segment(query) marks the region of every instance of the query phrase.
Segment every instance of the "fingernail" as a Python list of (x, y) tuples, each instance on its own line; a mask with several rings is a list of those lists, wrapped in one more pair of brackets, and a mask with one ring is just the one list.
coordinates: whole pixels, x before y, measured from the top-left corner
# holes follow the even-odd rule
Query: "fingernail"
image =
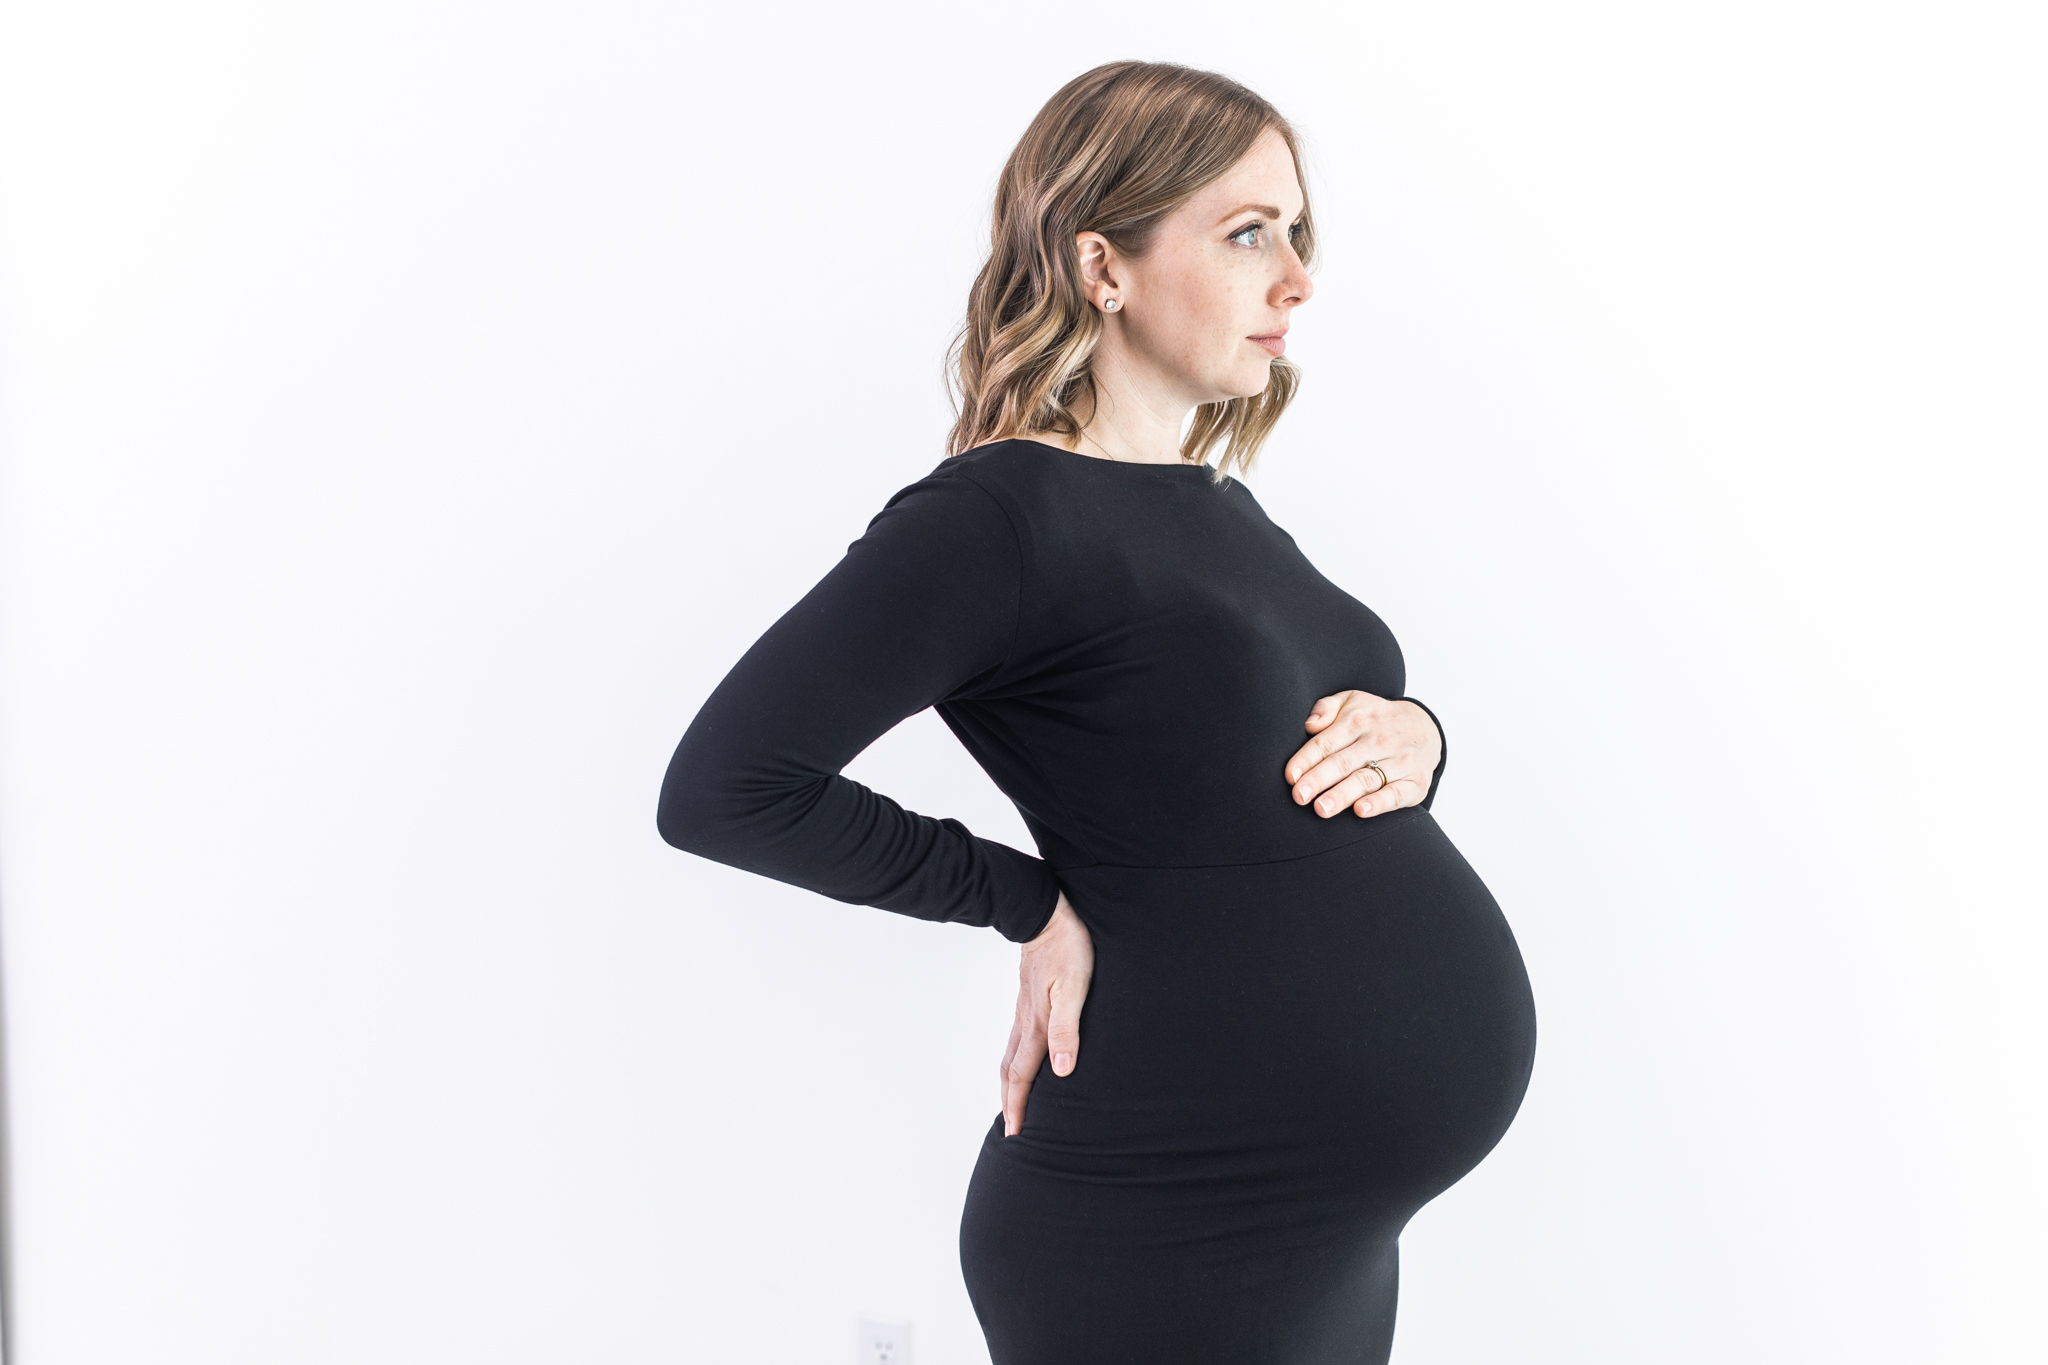
[(1056, 1074), (1064, 1075), (1072, 1068), (1072, 1055), (1067, 1053), (1059, 1053), (1054, 1056), (1053, 1063)]

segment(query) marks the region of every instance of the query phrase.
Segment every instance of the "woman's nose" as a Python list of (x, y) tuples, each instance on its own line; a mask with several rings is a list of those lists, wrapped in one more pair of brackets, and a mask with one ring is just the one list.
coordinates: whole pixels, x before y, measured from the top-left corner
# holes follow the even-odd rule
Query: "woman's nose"
[(1290, 244), (1284, 248), (1287, 267), (1275, 288), (1274, 299), (1275, 304), (1294, 306), (1307, 302), (1314, 292), (1314, 285), (1299, 257)]

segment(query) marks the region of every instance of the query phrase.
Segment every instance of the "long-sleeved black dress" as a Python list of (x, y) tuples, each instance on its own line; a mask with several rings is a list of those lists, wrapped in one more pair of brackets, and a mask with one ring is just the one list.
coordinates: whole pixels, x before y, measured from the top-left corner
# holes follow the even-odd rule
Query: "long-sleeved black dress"
[[(1402, 696), (1404, 660), (1381, 619), (1321, 575), (1240, 482), (1214, 483), (1209, 467), (1119, 463), (1013, 439), (952, 457), (890, 500), (838, 565), (755, 644), (707, 700), (674, 754), (661, 795), (659, 828), (675, 846), (842, 900), (1034, 938), (1065, 888), (1097, 951), (1074, 1073), (1038, 1072), (1019, 1135), (992, 1121), (966, 1197), (959, 1252), (995, 1365), (1311, 1365), (1386, 1361), (1392, 1343), (1398, 1234), (1415, 1211), (1480, 1161), (1506, 1131), (1529, 1082), (1536, 1024), (1524, 964), (1497, 903), (1422, 805), (1367, 819), (1294, 805), (1283, 771), (1316, 699), (1348, 689)], [(1041, 858), (977, 837), (956, 821), (917, 815), (838, 773), (877, 736), (931, 705), (1023, 814)]]

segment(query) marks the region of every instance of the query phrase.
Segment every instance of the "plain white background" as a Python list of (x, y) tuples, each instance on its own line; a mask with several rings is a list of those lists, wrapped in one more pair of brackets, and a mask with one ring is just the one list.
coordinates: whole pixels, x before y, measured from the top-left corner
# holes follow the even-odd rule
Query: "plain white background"
[[(1397, 1362), (2038, 1361), (2043, 1185), (2041, 474), (2048, 350), (2041, 23), (2024, 4), (777, 6), (192, 3), (14, 5), (0, 34), (0, 922), (4, 943), (12, 1342), (16, 1364), (848, 1361), (857, 1313), (912, 1319), (920, 1365), (986, 1361), (956, 1264), (956, 1224), (1008, 1028), (1016, 950), (993, 935), (829, 902), (668, 850), (652, 827), (661, 769), (698, 703), (737, 656), (942, 449), (941, 352), (964, 306), (997, 167), (1041, 101), (1081, 69), (1128, 54), (1223, 68), (1272, 98), (1309, 138), (1326, 261), (1290, 343), (1308, 378), (1252, 489), (1328, 575), (1388, 619), (1451, 739), (1438, 817), (1504, 904), (1532, 972), (1542, 1029), (1533, 1088), (1500, 1149), (1408, 1229)], [(1017, 817), (929, 714), (892, 732), (851, 771), (909, 804), (1030, 848)]]

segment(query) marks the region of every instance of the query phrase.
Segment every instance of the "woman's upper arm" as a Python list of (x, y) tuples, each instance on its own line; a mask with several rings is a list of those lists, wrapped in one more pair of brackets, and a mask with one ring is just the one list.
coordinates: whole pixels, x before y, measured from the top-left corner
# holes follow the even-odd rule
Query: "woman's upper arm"
[(1021, 942), (1038, 932), (1056, 902), (1058, 886), (1041, 860), (970, 834), (959, 822), (920, 816), (838, 773), (848, 762), (897, 722), (940, 701), (970, 692), (1000, 670), (1014, 641), (1022, 586), (1023, 550), (1002, 504), (964, 473), (942, 468), (894, 497), (835, 567), (752, 646), (705, 702), (675, 752), (664, 781), (658, 820), (663, 837), (680, 848), (841, 899), (932, 919), (991, 925)]

